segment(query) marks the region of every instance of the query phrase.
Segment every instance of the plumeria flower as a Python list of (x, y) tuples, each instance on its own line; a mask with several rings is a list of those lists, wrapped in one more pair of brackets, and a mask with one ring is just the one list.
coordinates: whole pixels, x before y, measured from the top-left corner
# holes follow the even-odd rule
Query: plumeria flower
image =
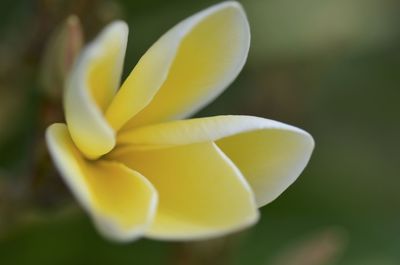
[(276, 121), (250, 116), (218, 116), (205, 118), (185, 119), (214, 99), (233, 81), (243, 67), (248, 53), (250, 38), (248, 21), (240, 4), (229, 1), (211, 7), (184, 20), (161, 37), (144, 55), (118, 90), (128, 35), (128, 27), (124, 22), (116, 21), (107, 26), (94, 41), (83, 50), (72, 70), (65, 88), (64, 103), (66, 124), (53, 124), (47, 129), (46, 138), (50, 153), (63, 178), (81, 205), (91, 217), (99, 232), (110, 239), (118, 241), (130, 241), (141, 236), (166, 240), (184, 240), (208, 238), (233, 232), (254, 224), (259, 218), (258, 208), (277, 198), (300, 174), (308, 162), (314, 145), (312, 137), (305, 131)]

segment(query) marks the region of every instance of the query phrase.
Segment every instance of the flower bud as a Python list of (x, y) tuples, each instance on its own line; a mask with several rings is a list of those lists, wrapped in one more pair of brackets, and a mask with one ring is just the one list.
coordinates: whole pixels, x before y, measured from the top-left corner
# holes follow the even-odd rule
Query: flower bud
[(42, 86), (45, 92), (45, 94), (51, 98), (60, 98), (61, 96), (64, 83), (66, 77), (73, 64), (75, 59), (79, 53), (83, 44), (83, 34), (80, 21), (78, 17), (74, 15), (70, 15), (66, 20), (52, 35), (49, 40), (43, 55), (43, 59), (41, 67), (40, 80)]

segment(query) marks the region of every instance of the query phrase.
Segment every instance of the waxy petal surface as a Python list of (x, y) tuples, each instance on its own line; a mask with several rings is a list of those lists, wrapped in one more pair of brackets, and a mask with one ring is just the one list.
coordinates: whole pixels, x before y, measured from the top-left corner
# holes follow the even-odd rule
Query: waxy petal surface
[(69, 134), (65, 124), (54, 124), (47, 129), (46, 138), (49, 149), (53, 159), (65, 182), (77, 198), (81, 205), (91, 216), (100, 233), (112, 240), (121, 241), (129, 241), (143, 235), (145, 231), (151, 224), (155, 215), (158, 198), (156, 191), (149, 181), (139, 173), (119, 163), (106, 161), (90, 161), (84, 158), (80, 152), (75, 146)]
[(241, 6), (236, 2), (224, 2), (196, 14), (183, 21), (169, 31), (154, 44), (141, 59), (138, 64), (127, 79), (111, 104), (106, 114), (109, 121), (116, 130), (120, 129), (127, 121), (126, 127), (130, 128), (145, 124), (187, 117), (206, 105), (221, 93), (236, 77), (242, 68), (246, 60), (250, 41), (250, 33), (247, 18)]
[(278, 197), (286, 188), (292, 184), (304, 169), (311, 155), (314, 145), (312, 137), (306, 132), (298, 128), (275, 121), (251, 116), (218, 116), (214, 117), (183, 120), (151, 125), (130, 130), (123, 133), (119, 136), (118, 141), (121, 145), (131, 145), (138, 149), (168, 148), (172, 146), (214, 141), (221, 149), (234, 163), (247, 179), (255, 193), (258, 206), (263, 206)]
[(159, 194), (159, 205), (155, 219), (147, 234), (151, 238), (174, 240), (207, 238), (221, 235), (242, 229), (256, 222), (258, 218), (258, 212), (253, 193), (247, 182), (236, 167), (214, 143), (206, 142), (159, 149), (143, 150), (138, 150), (128, 147), (115, 150), (110, 154), (111, 158), (119, 161), (136, 170), (147, 177), (157, 190)]
[(103, 114), (111, 101), (119, 85), (121, 75), (127, 40), (128, 30), (127, 25), (123, 22), (115, 22), (107, 26), (99, 36), (89, 45), (84, 49), (74, 66), (66, 85), (64, 99), (64, 107), (67, 124), (73, 140), (81, 152), (87, 157), (91, 159), (95, 159), (108, 152), (115, 146), (115, 135), (114, 130), (110, 127)]
[(146, 52), (118, 91), (127, 41), (128, 29), (124, 22), (113, 22), (84, 50), (75, 64), (66, 84), (64, 106), (67, 124), (54, 124), (47, 129), (46, 138), (50, 153), (63, 178), (82, 206), (90, 215), (99, 231), (107, 238), (117, 241), (130, 241), (144, 235), (151, 238), (166, 240), (179, 240), (202, 239), (223, 235), (248, 227), (257, 221), (259, 216), (258, 208), (274, 200), (296, 180), (308, 162), (314, 146), (313, 138), (305, 131), (276, 121), (250, 116), (221, 116), (184, 120), (176, 120), (188, 117), (218, 96), (237, 76), (246, 61), (250, 40), (250, 33), (247, 18), (240, 4), (231, 0), (213, 6), (184, 20), (165, 34)]

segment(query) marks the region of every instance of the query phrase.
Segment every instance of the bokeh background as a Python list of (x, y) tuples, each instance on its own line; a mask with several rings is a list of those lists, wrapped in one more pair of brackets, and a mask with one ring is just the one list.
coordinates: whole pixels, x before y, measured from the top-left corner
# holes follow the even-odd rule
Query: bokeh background
[(41, 75), (53, 76), (54, 68), (43, 66), (43, 58), (50, 38), (70, 14), (76, 14), (81, 20), (87, 42), (108, 22), (118, 18), (126, 20), (130, 27), (125, 73), (129, 72), (143, 53), (162, 34), (182, 19), (218, 1), (156, 0), (137, 1), (75, 0), (1, 0), (0, 5), (0, 264), (50, 264), (179, 264), (288, 265), (400, 265), (400, 191), (400, 1), (393, 0), (240, 0), (247, 13), (252, 32), (252, 43), (248, 61), (242, 73), (227, 91), (197, 116), (224, 114), (248, 114), (279, 120), (305, 129), (315, 137), (316, 148), (309, 165), (299, 179), (277, 200), (263, 208), (261, 221), (252, 228), (237, 234), (215, 240), (189, 243), (158, 242), (144, 239), (130, 244), (114, 244), (106, 241), (97, 234), (86, 215), (77, 206), (73, 198), (65, 188), (50, 162), (43, 141), (43, 131), (48, 124), (60, 118), (59, 88), (54, 80), (53, 91), (47, 91)]

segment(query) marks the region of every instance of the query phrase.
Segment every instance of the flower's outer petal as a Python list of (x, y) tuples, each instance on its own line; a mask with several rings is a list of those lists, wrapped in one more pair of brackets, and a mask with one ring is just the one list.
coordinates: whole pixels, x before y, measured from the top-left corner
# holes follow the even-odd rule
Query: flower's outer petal
[(237, 2), (229, 1), (211, 7), (188, 18), (177, 25), (160, 38), (146, 53), (141, 59), (116, 96), (106, 113), (107, 118), (114, 129), (118, 130), (128, 121), (127, 128), (145, 124), (181, 118), (189, 116), (214, 99), (234, 80), (246, 61), (250, 40), (250, 33), (247, 18), (241, 6)]
[(258, 205), (263, 206), (276, 198), (289, 186), (293, 183), (303, 170), (308, 162), (314, 146), (313, 138), (306, 132), (298, 128), (275, 121), (251, 116), (215, 116), (217, 117), (202, 118), (169, 122), (142, 127), (122, 133), (118, 139), (121, 144), (133, 145), (140, 149), (147, 149), (214, 141), (221, 149), (235, 164), (241, 171), (255, 192)]
[(254, 195), (249, 185), (236, 167), (213, 142), (208, 142), (157, 149), (137, 150), (133, 148), (122, 147), (109, 154), (113, 159), (120, 161), (146, 176), (155, 187), (159, 194), (159, 205), (155, 219), (147, 234), (151, 238), (174, 240), (201, 239), (218, 236), (245, 228), (258, 220), (258, 213)]
[(63, 124), (54, 124), (47, 129), (46, 138), (50, 153), (65, 182), (69, 187), (85, 210), (90, 214), (99, 231), (109, 239), (117, 241), (129, 241), (141, 236), (153, 221), (156, 210), (158, 200), (158, 196), (154, 188), (148, 180), (137, 172), (119, 163), (99, 160), (97, 161), (90, 161), (84, 158), (71, 140), (67, 127)]
[(115, 133), (106, 120), (103, 113), (108, 106), (119, 84), (123, 63), (126, 46), (128, 31), (127, 25), (123, 22), (118, 21), (112, 23), (104, 29), (102, 33), (89, 45), (83, 51), (75, 64), (67, 81), (66, 86), (64, 100), (64, 106), (67, 124), (73, 140), (77, 146), (85, 156), (92, 159), (100, 156), (111, 150), (115, 144)]

